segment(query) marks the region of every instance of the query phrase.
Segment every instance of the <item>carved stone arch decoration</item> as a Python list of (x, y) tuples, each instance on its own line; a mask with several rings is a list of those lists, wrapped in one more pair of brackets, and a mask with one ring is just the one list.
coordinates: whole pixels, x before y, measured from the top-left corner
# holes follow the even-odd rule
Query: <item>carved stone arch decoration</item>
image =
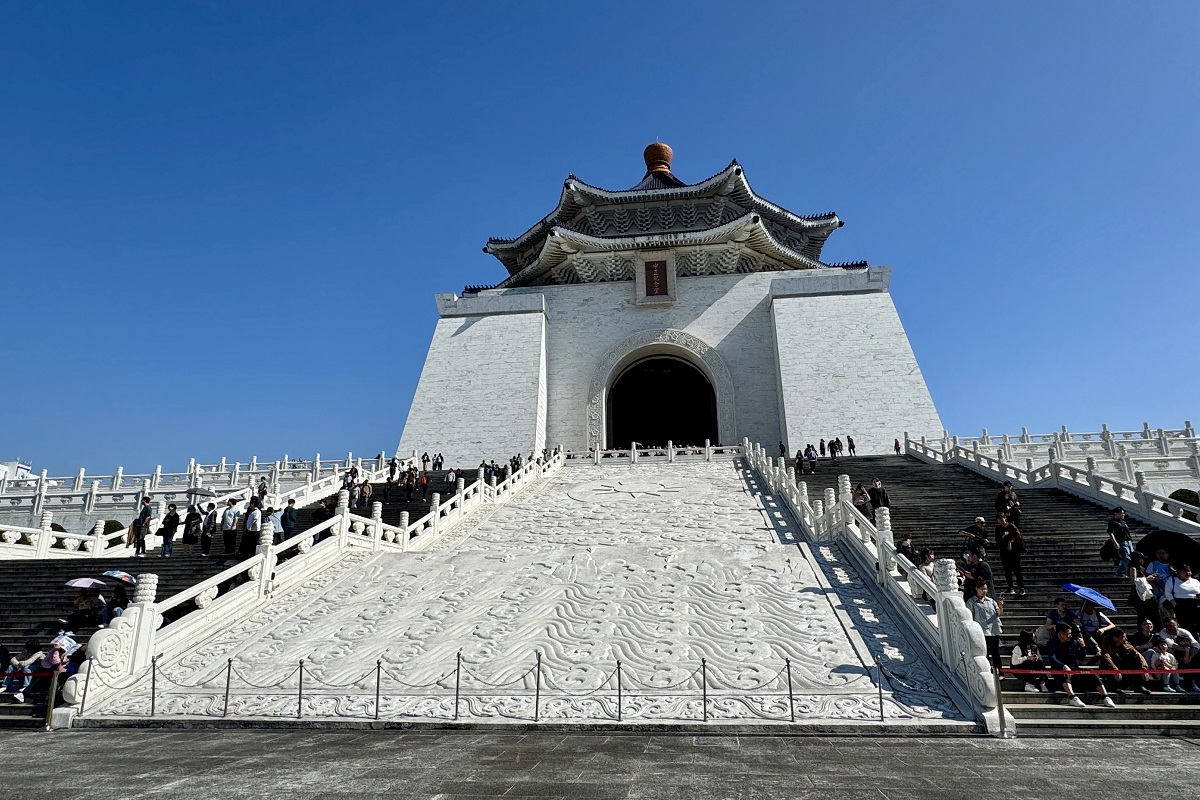
[(716, 396), (719, 441), (712, 443), (730, 445), (736, 441), (736, 425), (733, 381), (723, 360), (713, 347), (694, 335), (675, 329), (660, 329), (639, 332), (630, 336), (608, 350), (595, 369), (589, 388), (586, 415), (587, 446), (599, 445), (602, 449), (606, 441), (606, 410), (607, 394), (613, 382), (628, 365), (647, 357), (657, 355), (669, 355), (682, 358), (700, 370), (710, 382)]

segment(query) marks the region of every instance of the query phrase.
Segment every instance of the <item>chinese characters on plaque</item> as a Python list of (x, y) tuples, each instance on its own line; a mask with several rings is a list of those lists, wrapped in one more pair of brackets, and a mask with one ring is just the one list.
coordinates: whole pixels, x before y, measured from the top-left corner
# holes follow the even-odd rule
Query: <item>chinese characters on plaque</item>
[(645, 265), (645, 277), (646, 283), (645, 296), (650, 297), (669, 296), (667, 277), (667, 263), (664, 259), (659, 261), (647, 261)]

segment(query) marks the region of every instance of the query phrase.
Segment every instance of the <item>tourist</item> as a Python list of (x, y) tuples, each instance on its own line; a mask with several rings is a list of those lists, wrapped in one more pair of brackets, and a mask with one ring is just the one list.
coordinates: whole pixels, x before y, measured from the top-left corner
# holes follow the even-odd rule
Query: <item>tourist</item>
[(265, 517), (271, 522), (272, 528), (272, 543), (277, 545), (283, 540), (282, 511), (271, 507), (266, 510)]
[(362, 483), (360, 494), (360, 502), (362, 506), (369, 509), (371, 505), (373, 491), (373, 486), (371, 482), (365, 479)]
[(1156, 603), (1161, 603), (1165, 595), (1165, 586), (1172, 576), (1172, 569), (1170, 564), (1168, 551), (1163, 548), (1157, 548), (1155, 559), (1145, 567), (1145, 577), (1153, 590)]
[(72, 610), (66, 619), (58, 619), (59, 622), (73, 629), (77, 629), (98, 623), (98, 617), (91, 593), (86, 589), (80, 588), (73, 600)]
[(425, 472), (429, 469), (431, 458), (427, 451), (422, 454), (421, 458), (422, 468)]
[(280, 526), (282, 529), (282, 540), (286, 540), (294, 536), (298, 515), (295, 505), (295, 498), (289, 498), (286, 507), (283, 511), (281, 517)]
[(986, 546), (987, 542), (986, 521), (984, 517), (978, 515), (971, 526), (960, 529), (959, 534), (967, 539), (964, 544), (964, 559), (968, 553), (977, 553), (982, 558), (986, 558)]
[(1161, 671), (1162, 691), (1170, 693), (1183, 693), (1184, 690), (1181, 685), (1181, 677), (1178, 671), (1179, 663), (1168, 641), (1157, 634), (1152, 641), (1152, 648), (1150, 652), (1149, 663), (1150, 669)]
[(868, 494), (872, 508), (872, 519), (874, 522), (875, 514), (879, 508), (890, 508), (890, 498), (879, 477), (874, 477), (871, 482), (871, 486), (868, 490)]
[(1123, 508), (1118, 507), (1113, 509), (1113, 515), (1108, 524), (1107, 532), (1113, 546), (1117, 548), (1119, 560), (1115, 574), (1119, 577), (1127, 577), (1130, 560), (1133, 550), (1132, 538), (1126, 518), (1126, 514)]
[(810, 474), (815, 474), (815, 470), (817, 462), (817, 452), (813, 445), (809, 443), (807, 457)]
[(203, 516), (200, 512), (200, 505), (189, 505), (183, 521), (184, 530), (182, 541), (184, 545), (193, 546), (199, 542), (199, 537)]
[(457, 473), (452, 467), (446, 474), (446, 484), (448, 493), (457, 491)]
[(963, 596), (964, 602), (969, 600), (974, 595), (976, 586), (980, 583), (993, 584), (993, 574), (989, 564), (976, 552), (968, 552), (965, 565), (959, 565), (958, 570), (963, 579)]
[(260, 508), (266, 506), (266, 500), (269, 490), (266, 477), (261, 477), (258, 484), (257, 490), (257, 494)]
[(965, 602), (974, 620), (983, 631), (987, 656), (994, 669), (1001, 668), (999, 642), (1002, 631), (1003, 599), (997, 600), (989, 596), (989, 584), (985, 581), (977, 581), (974, 587), (974, 595)]
[(416, 483), (415, 470), (410, 469), (407, 474), (405, 479), (406, 501), (411, 501), (415, 490)]
[[(1178, 621), (1173, 617), (1168, 617), (1163, 624), (1163, 629), (1159, 631), (1158, 636), (1170, 643), (1170, 650), (1175, 656), (1182, 668), (1191, 669), (1198, 663), (1196, 657), (1200, 650), (1200, 645), (1190, 631), (1179, 626)], [(1190, 691), (1200, 692), (1200, 687), (1193, 676), (1189, 687)]]
[(917, 553), (913, 545), (911, 534), (903, 533), (900, 539), (896, 546), (896, 550), (899, 555), (903, 555), (911, 564), (915, 565), (919, 563)]
[(1147, 668), (1147, 662), (1137, 648), (1128, 642), (1125, 632), (1121, 629), (1114, 627), (1108, 636), (1104, 638), (1101, 649), (1100, 669), (1118, 671), (1119, 674), (1104, 677), (1105, 681), (1120, 694), (1136, 693), (1149, 694), (1149, 689), (1145, 687), (1143, 671)]
[(257, 546), (262, 524), (262, 512), (258, 505), (257, 498), (251, 498), (248, 504), (248, 510), (244, 520), (243, 531), (239, 555), (243, 560), (254, 555)]
[(840, 440), (836, 439), (830, 440), (828, 444), (829, 455), (831, 460), (836, 460), (840, 446)]
[(390, 497), (393, 486), (393, 476), (388, 476), (385, 482), (385, 485), (383, 497), (383, 502), (386, 503), (390, 502)]
[(1190, 565), (1185, 563), (1179, 566), (1177, 575), (1168, 580), (1164, 588), (1164, 605), (1169, 603), (1180, 626), (1190, 631), (1200, 630), (1200, 617), (1197, 613), (1197, 604), (1200, 597), (1200, 581), (1193, 577)]
[(1153, 639), (1157, 636), (1156, 631), (1157, 623), (1153, 620), (1149, 618), (1144, 618), (1139, 621), (1138, 630), (1134, 633), (1127, 636), (1127, 641), (1139, 651), (1146, 657), (1153, 646)]
[(200, 529), (200, 545), (202, 554), (205, 556), (209, 555), (213, 535), (216, 531), (217, 525), (217, 515), (215, 503), (210, 502), (207, 506), (206, 513)]
[(109, 604), (109, 620), (122, 615), (130, 602), (128, 591), (124, 583), (119, 583), (114, 587), (112, 600)]
[(1057, 625), (1065, 624), (1071, 627), (1077, 626), (1077, 616), (1075, 612), (1069, 609), (1069, 600), (1065, 597), (1057, 597), (1054, 602), (1054, 607), (1047, 611), (1044, 625), (1034, 634), (1038, 644), (1044, 646), (1053, 636)]
[(1131, 556), (1129, 574), (1130, 590), (1127, 598), (1138, 619), (1150, 617), (1159, 617), (1159, 606), (1154, 596), (1152, 586), (1147, 579), (1144, 567), (1144, 556), (1136, 550)]
[(1083, 640), (1074, 635), (1070, 625), (1058, 623), (1045, 648), (1045, 652), (1052, 669), (1065, 672), (1055, 677), (1053, 682), (1060, 685), (1067, 695), (1071, 705), (1082, 708), (1086, 705), (1081, 698), (1076, 695), (1074, 683), (1082, 689), (1093, 684), (1103, 699), (1103, 704), (1108, 707), (1115, 707), (1102, 681), (1097, 680), (1095, 676), (1073, 675), (1079, 668), (1079, 663), (1086, 650)]
[(171, 503), (167, 507), (168, 510), (160, 525), (159, 532), (161, 538), (160, 557), (170, 557), (173, 550), (173, 540), (178, 527), (180, 523), (180, 518), (177, 512), (175, 504)]
[(153, 513), (149, 496), (142, 498), (140, 511), (135, 523), (136, 527), (134, 534), (135, 550), (135, 556), (141, 558), (145, 558), (146, 546), (145, 538), (149, 535), (150, 524)]
[(1021, 566), (1021, 558), (1023, 551), (1023, 536), (1021, 530), (1002, 512), (997, 518), (996, 541), (998, 550), (1006, 581), (1008, 594), (1014, 594), (1014, 578), (1016, 587), (1015, 595), (1019, 597), (1026, 597)]
[[(1049, 664), (1042, 660), (1039, 649), (1035, 642), (1033, 632), (1029, 630), (1022, 630), (1019, 634), (1017, 643), (1013, 648), (1010, 655), (1010, 664), (1012, 668), (1026, 671), (1043, 670), (1049, 669)], [(1033, 675), (1019, 675), (1020, 679), (1023, 683), (1023, 690), (1030, 693), (1049, 692), (1045, 676)]]
[(420, 486), (423, 500), (428, 499), (429, 480), (427, 471), (421, 473), (420, 480)]
[(1012, 524), (1019, 527), (1021, 514), (1020, 503), (1011, 481), (1005, 480), (1001, 491), (997, 495), (995, 501), (995, 509), (997, 514), (1004, 514)]
[(874, 523), (874, 510), (866, 488), (863, 484), (859, 483), (855, 488), (852, 494), (852, 501), (855, 508), (865, 517)]
[(388, 461), (389, 472), (388, 477), (389, 481), (395, 480), (399, 464), (398, 459), (394, 456)]
[(348, 472), (348, 476), (351, 483), (358, 482), (359, 472), (357, 464), (352, 464)]
[(237, 543), (237, 525), (240, 514), (237, 509), (235, 500), (229, 499), (222, 516), (222, 530), (224, 545), (224, 556), (234, 556)]
[(899, 456), (901, 453), (901, 444), (898, 438), (894, 440), (893, 447), (895, 455)]
[(823, 438), (819, 440), (819, 451), (821, 457), (825, 457), (826, 453), (826, 442)]
[(36, 671), (36, 665), (45, 655), (37, 640), (31, 639), (26, 641), (23, 652), (20, 656), (11, 657), (6, 669), (6, 675), (0, 692), (13, 692), (13, 698), (16, 703), (24, 703), (24, 691), (29, 688), (32, 681), (32, 673)]
[(1116, 629), (1115, 624), (1089, 600), (1083, 600), (1078, 617), (1078, 624), (1084, 640), (1088, 655), (1095, 655), (1099, 650), (1100, 639), (1108, 632)]
[(787, 454), (787, 450), (782, 440), (780, 440), (778, 444), (779, 451), (779, 455), (781, 459), (786, 459)]
[(362, 489), (361, 485), (352, 481), (348, 488), (350, 495), (350, 504), (351, 508), (357, 508), (361, 505)]
[(853, 439), (849, 434), (846, 438), (847, 448), (850, 456), (853, 457), (856, 455), (856, 447), (855, 443)]

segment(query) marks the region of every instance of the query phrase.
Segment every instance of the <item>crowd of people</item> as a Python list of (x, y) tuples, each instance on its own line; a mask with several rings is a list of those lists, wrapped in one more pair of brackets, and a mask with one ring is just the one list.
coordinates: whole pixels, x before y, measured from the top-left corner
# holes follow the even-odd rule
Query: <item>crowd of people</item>
[(38, 639), (27, 640), (21, 652), (14, 654), (5, 647), (0, 645), (0, 663), (5, 666), (4, 676), (0, 684), (0, 694), (8, 694), (17, 703), (25, 703), (27, 699), (33, 703), (35, 715), (39, 706), (45, 706), (51, 688), (58, 691), (69, 676), (75, 674), (86, 660), (86, 644), (77, 643), (70, 635), (64, 633), (54, 638), (48, 647), (43, 648)]

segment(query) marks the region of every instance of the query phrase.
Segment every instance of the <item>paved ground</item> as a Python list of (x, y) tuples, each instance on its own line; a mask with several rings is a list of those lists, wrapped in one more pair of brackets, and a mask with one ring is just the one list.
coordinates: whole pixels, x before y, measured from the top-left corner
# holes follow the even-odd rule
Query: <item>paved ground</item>
[(2, 796), (32, 800), (89, 797), (212, 799), (278, 797), (290, 800), (382, 797), (397, 798), (668, 798), (893, 798), (956, 800), (966, 797), (1034, 798), (1044, 796), (1050, 784), (1057, 800), (1143, 796), (1147, 771), (1157, 774), (1189, 774), (1200, 752), (1200, 740), (1174, 739), (1025, 739), (1007, 742), (984, 738), (909, 739), (551, 734), (201, 731), (176, 732), (123, 730), (0, 734)]

